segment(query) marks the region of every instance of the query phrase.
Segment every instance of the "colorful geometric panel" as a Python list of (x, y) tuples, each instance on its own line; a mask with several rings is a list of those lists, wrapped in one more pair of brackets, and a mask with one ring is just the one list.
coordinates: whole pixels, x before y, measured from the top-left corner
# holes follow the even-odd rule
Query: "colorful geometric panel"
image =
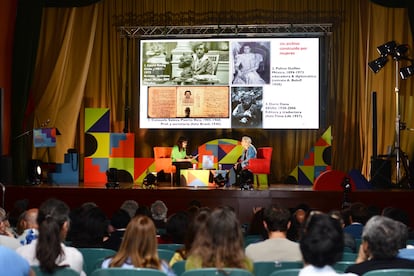
[(97, 182), (102, 183), (106, 183), (107, 181), (106, 172), (108, 168), (109, 161), (108, 158), (93, 158), (85, 157), (84, 160), (84, 180), (85, 186), (89, 185), (86, 183), (95, 183)]
[(210, 170), (201, 170), (185, 169), (180, 171), (181, 173), (181, 182), (183, 185), (195, 187), (205, 187), (214, 186), (214, 184), (213, 183), (209, 183)]
[(134, 158), (109, 158), (109, 165), (108, 163), (109, 168), (115, 168), (118, 170), (123, 170), (124, 172), (129, 174), (129, 176), (127, 179), (133, 180), (134, 172)]
[(114, 158), (115, 157), (123, 157), (123, 158), (127, 157), (134, 158), (135, 149), (134, 151), (135, 141), (134, 134), (132, 133), (111, 133), (110, 136), (110, 157)]
[(242, 148), (240, 144), (240, 141), (232, 139), (216, 139), (208, 142), (198, 147), (199, 161), (199, 167), (201, 167), (202, 157), (204, 155), (214, 155), (215, 162), (214, 166), (217, 167), (217, 163), (224, 164), (235, 164), (240, 156), (242, 151)]
[(144, 178), (150, 173), (156, 171), (155, 167), (154, 158), (135, 158), (134, 161), (134, 183), (143, 183)]
[(322, 173), (326, 171), (331, 169), (331, 146), (332, 142), (331, 127), (328, 127), (326, 131), (322, 135), (316, 142), (315, 144), (305, 156), (305, 158), (301, 161), (299, 163), (289, 175), (290, 182), (293, 178), (297, 184), (306, 185), (313, 185), (315, 179)]
[(37, 129), (33, 129), (33, 144), (35, 148), (48, 147), (55, 147), (56, 145), (56, 128), (41, 128)]
[[(92, 153), (91, 150), (87, 150), (89, 151), (87, 156), (89, 157), (96, 158), (109, 158), (110, 156), (110, 139), (111, 133), (88, 133), (87, 135), (89, 138), (84, 142), (89, 144), (84, 146), (86, 148), (90, 149), (94, 148), (96, 150)], [(92, 145), (88, 145), (90, 144), (94, 144)]]
[(110, 113), (109, 108), (85, 108), (85, 132), (109, 132), (110, 130)]

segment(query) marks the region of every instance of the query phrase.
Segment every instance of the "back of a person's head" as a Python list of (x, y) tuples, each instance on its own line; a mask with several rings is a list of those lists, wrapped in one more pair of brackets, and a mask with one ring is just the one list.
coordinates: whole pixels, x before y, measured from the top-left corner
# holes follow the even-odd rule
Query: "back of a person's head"
[(122, 209), (118, 209), (112, 216), (110, 222), (110, 224), (116, 229), (125, 229), (130, 221), (131, 219), (131, 218), (128, 213), (128, 212)]
[(300, 242), (300, 248), (305, 263), (313, 265), (317, 267), (322, 267), (326, 265), (332, 265), (341, 259), (344, 247), (343, 230), (338, 220), (326, 214), (320, 213), (315, 214), (311, 213), (306, 221), (305, 226)]
[(104, 238), (106, 236), (109, 222), (107, 217), (103, 210), (98, 207), (92, 207), (94, 208), (87, 209), (82, 212), (77, 214), (76, 225), (72, 225), (71, 228), (77, 227), (79, 228), (72, 232), (72, 245), (75, 247), (102, 247)]
[(151, 206), (151, 208), (152, 218), (155, 220), (164, 220), (168, 217), (167, 216), (168, 209), (164, 202), (160, 200), (156, 200)]
[(289, 210), (285, 208), (276, 206), (271, 206), (273, 207), (266, 208), (264, 211), (263, 215), (263, 219), (267, 226), (268, 231), (271, 232), (278, 231), (282, 232), (286, 232), (287, 230), (291, 215)]
[(140, 215), (144, 215), (149, 217), (150, 219), (152, 216), (152, 215), (151, 211), (149, 207), (145, 205), (142, 205), (138, 207), (136, 211), (135, 216)]
[(131, 263), (134, 267), (145, 267), (158, 269), (160, 264), (157, 253), (157, 247), (156, 228), (151, 218), (143, 215), (139, 215), (132, 218), (126, 229), (123, 239), (117, 254), (113, 257), (110, 267), (121, 267), (127, 259), (130, 259)]
[(383, 209), (382, 215), (403, 223), (407, 226), (411, 225), (410, 224), (410, 221), (408, 213), (404, 210), (399, 208), (393, 207), (387, 207)]
[(55, 263), (56, 259), (61, 253), (61, 242), (65, 239), (67, 231), (69, 227), (69, 214), (70, 210), (67, 204), (60, 200), (51, 198), (43, 202), (39, 208), (37, 220), (39, 227), (39, 235), (36, 250), (36, 256), (39, 261), (41, 269), (50, 273), (54, 271), (57, 267)]
[(384, 216), (375, 216), (370, 218), (364, 227), (362, 235), (362, 240), (368, 242), (368, 249), (372, 257), (376, 259), (387, 259), (395, 257), (398, 253), (401, 243), (401, 228), (398, 222), (394, 220)]
[(350, 207), (350, 215), (352, 219), (352, 222), (357, 222), (363, 224), (365, 224), (369, 218), (369, 213), (368, 209), (366, 205), (360, 202), (355, 202), (357, 203), (353, 203)]
[(181, 244), (184, 243), (185, 236), (187, 232), (189, 223), (189, 217), (187, 213), (183, 211), (179, 211), (168, 218), (166, 225), (166, 230), (167, 234), (173, 243)]
[(200, 230), (205, 228), (205, 225), (207, 220), (210, 215), (211, 211), (207, 210), (202, 210), (190, 221), (187, 233), (185, 237), (184, 246), (185, 244), (185, 249), (188, 251), (191, 249), (192, 245), (197, 234)]
[(132, 219), (133, 215), (134, 217), (139, 206), (139, 204), (134, 200), (125, 200), (122, 204), (120, 208), (120, 209), (126, 210)]

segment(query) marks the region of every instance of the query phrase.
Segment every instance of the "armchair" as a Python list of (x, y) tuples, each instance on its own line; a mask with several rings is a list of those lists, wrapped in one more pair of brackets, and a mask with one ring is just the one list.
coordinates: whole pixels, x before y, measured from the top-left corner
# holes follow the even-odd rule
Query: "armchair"
[(270, 170), (271, 160), (273, 148), (271, 147), (259, 147), (261, 148), (257, 148), (257, 157), (255, 158), (250, 159), (247, 168), (248, 169), (255, 175), (256, 184), (260, 187), (259, 179), (259, 175), (261, 174), (265, 174), (266, 176), (266, 185), (268, 185), (268, 175), (270, 174)]
[(171, 155), (172, 149), (172, 147), (155, 147), (153, 148), (154, 154), (154, 160), (156, 172), (158, 172), (162, 170), (166, 173), (169, 173), (170, 175), (171, 182), (171, 186), (173, 186), (174, 173), (176, 172), (176, 168), (172, 163)]

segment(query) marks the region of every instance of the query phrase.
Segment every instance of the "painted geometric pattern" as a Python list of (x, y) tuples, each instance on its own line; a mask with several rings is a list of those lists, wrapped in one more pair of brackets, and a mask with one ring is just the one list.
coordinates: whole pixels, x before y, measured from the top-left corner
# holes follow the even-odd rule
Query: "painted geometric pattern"
[(290, 177), (295, 179), (295, 183), (303, 185), (313, 185), (314, 180), (323, 172), (331, 169), (331, 145), (332, 141), (331, 132), (331, 127), (328, 128), (317, 141), (307, 154), (305, 156), (303, 160), (299, 162), (298, 166), (289, 174)]
[(186, 186), (199, 187), (204, 187), (213, 186), (215, 185), (209, 183), (209, 178), (210, 170), (197, 170), (188, 169), (184, 170), (181, 170), (181, 176), (183, 177), (182, 181)]
[(110, 132), (110, 113), (109, 108), (85, 108), (85, 132)]
[(242, 146), (240, 145), (240, 141), (232, 139), (216, 139), (208, 142), (198, 147), (198, 151), (199, 157), (198, 156), (199, 163), (199, 167), (201, 167), (202, 157), (204, 155), (214, 155), (214, 167), (217, 168), (219, 163), (223, 165), (223, 168), (228, 168), (225, 166), (231, 166), (236, 163), (242, 152)]

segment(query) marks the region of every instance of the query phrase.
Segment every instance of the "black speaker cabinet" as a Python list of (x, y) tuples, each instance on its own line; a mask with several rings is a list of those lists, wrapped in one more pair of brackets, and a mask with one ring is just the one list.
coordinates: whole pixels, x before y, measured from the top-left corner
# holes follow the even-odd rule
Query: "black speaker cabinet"
[(392, 186), (391, 175), (391, 160), (389, 159), (373, 158), (371, 160), (371, 183), (374, 189), (375, 188), (391, 188)]

